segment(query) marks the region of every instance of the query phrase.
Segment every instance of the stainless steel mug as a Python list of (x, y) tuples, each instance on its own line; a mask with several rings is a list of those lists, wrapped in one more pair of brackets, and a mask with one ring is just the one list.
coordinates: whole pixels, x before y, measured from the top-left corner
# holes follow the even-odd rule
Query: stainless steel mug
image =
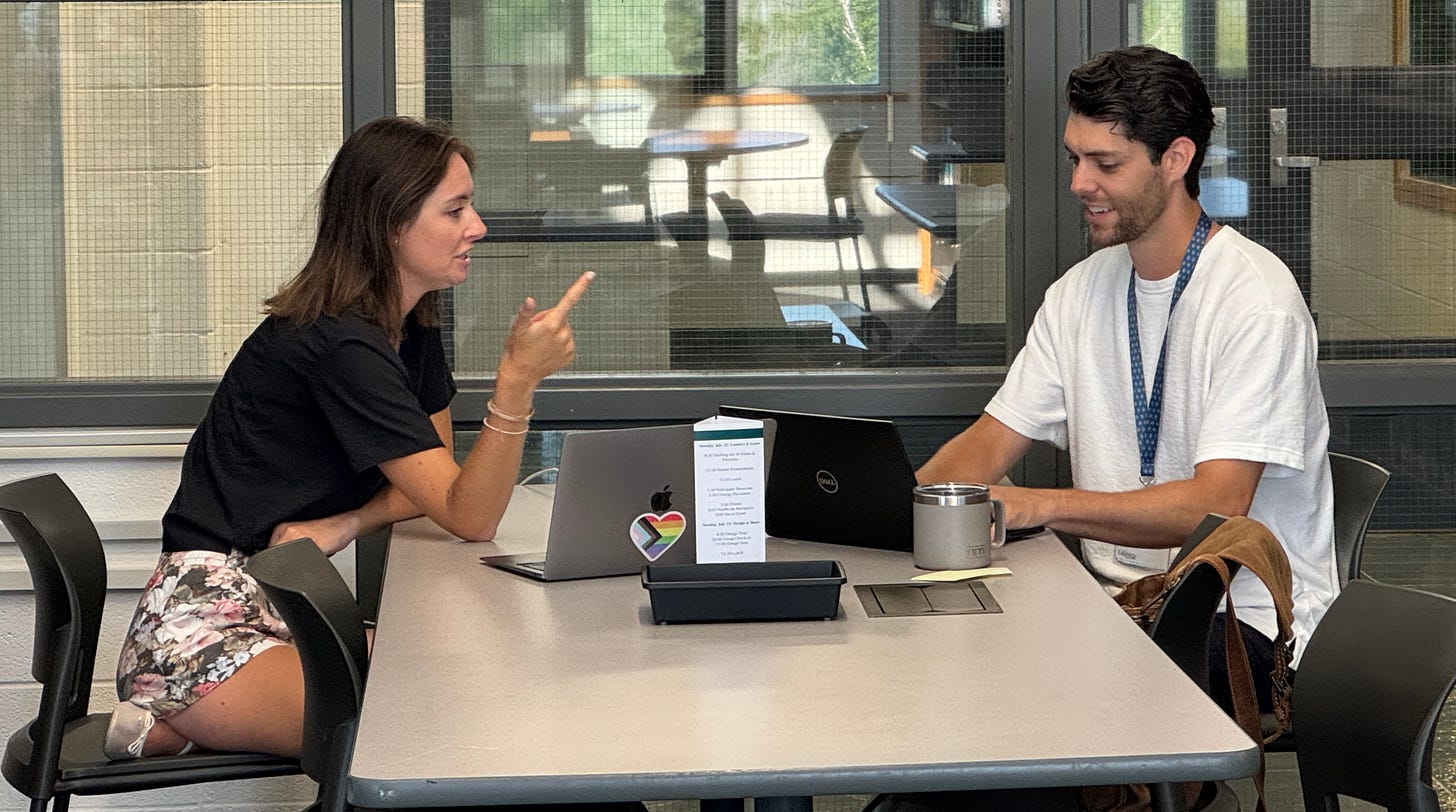
[(967, 483), (937, 483), (916, 486), (913, 490), (913, 556), (915, 567), (931, 570), (956, 570), (986, 567), (991, 564), (991, 550), (1005, 544), (1004, 507), (1000, 500), (991, 499), (987, 486)]

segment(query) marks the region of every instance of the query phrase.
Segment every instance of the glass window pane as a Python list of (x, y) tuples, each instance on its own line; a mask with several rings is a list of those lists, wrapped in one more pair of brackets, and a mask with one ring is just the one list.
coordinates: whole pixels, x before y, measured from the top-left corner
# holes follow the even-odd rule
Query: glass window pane
[(645, 8), (640, 4), (618, 0), (589, 0), (587, 10), (586, 69), (589, 76), (678, 76), (703, 74), (705, 66), (704, 15), (703, 0), (665, 0), (659, 8), (655, 4)]
[(874, 85), (880, 82), (879, 0), (744, 0), (737, 6), (738, 84), (743, 87), (781, 87), (853, 85)]
[(0, 108), (0, 246), (12, 269), (0, 310), (0, 378), (17, 380), (216, 378), (260, 317), (260, 301), (296, 271), (309, 250), (313, 227), (312, 193), (340, 139), (341, 79), (339, 8), (336, 2), (299, 0), (282, 9), (276, 2), (0, 3), (0, 49), (6, 53)]
[[(1296, 4), (1216, 0), (1187, 2), (1142, 2), (1142, 38), (1185, 55), (1205, 75), (1214, 104), (1224, 112), (1213, 140), (1225, 147), (1221, 155), (1211, 151), (1201, 200), (1216, 218), (1255, 238), (1285, 261), (1302, 288), (1318, 324), (1321, 360), (1387, 359), (1394, 363), (1456, 357), (1456, 154), (1449, 100), (1450, 75), (1437, 66), (1451, 65), (1452, 4), (1444, 0), (1326, 0)], [(1450, 526), (1453, 514), (1449, 487), (1456, 470), (1445, 436), (1450, 410), (1391, 415), (1389, 408), (1332, 416), (1332, 447), (1384, 462), (1397, 471), (1377, 524), (1384, 527)], [(1369, 391), (1370, 406), (1381, 406), (1379, 387)]]
[[(929, 5), (868, 2), (743, 2), (704, 19), (702, 0), (587, 0), (573, 7), (584, 17), (579, 37), (569, 10), (549, 26), (526, 5), (515, 19), (488, 0), (425, 0), (418, 7), (397, 7), (400, 112), (448, 118), (476, 152), (476, 204), (490, 232), (475, 250), (470, 280), (451, 292), (447, 318), (457, 374), (466, 378), (493, 374), (512, 314), (527, 295), (549, 304), (584, 269), (596, 270), (599, 280), (573, 314), (579, 356), (567, 375), (704, 373), (710, 370), (808, 372), (1005, 364), (1005, 272), (1005, 2), (956, 3), (944, 19), (932, 18)], [(791, 85), (723, 94), (696, 72), (697, 58), (674, 45), (675, 27), (701, 37), (707, 54), (742, 39), (756, 26), (786, 33), (757, 41), (796, 50), (800, 73), (773, 80)], [(915, 32), (915, 44), (880, 65), (879, 26), (892, 17)], [(899, 98), (826, 92), (825, 83), (893, 83)], [(934, 234), (888, 201), (910, 202), (910, 213), (937, 218)], [(606, 49), (608, 33), (641, 48)], [(527, 41), (533, 46), (503, 51), (492, 43)]]

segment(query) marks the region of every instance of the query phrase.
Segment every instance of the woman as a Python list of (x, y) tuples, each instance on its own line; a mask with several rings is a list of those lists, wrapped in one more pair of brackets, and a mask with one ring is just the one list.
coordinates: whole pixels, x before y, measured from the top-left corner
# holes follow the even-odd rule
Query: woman
[(511, 494), (539, 381), (571, 362), (575, 345), (567, 316), (594, 276), (585, 272), (552, 308), (538, 311), (531, 297), (521, 305), (507, 336), (481, 437), (461, 466), (452, 456), (449, 402), (456, 390), (446, 362), (437, 321), (438, 291), (466, 281), (472, 246), (487, 230), (472, 207), (472, 151), (442, 127), (406, 118), (388, 118), (363, 126), (342, 145), (324, 180), (315, 250), (301, 272), (264, 303), (266, 317), (233, 359), (185, 454), (180, 486), (163, 520), (162, 558), (140, 601), (118, 664), (119, 703), (107, 731), (106, 750), (112, 759), (180, 752), (189, 747), (296, 755), (302, 736), (303, 682), (297, 652), (254, 581), (241, 570), (248, 556), (271, 544), (308, 536), (330, 555), (370, 529), (423, 514), (464, 540), (492, 539)]

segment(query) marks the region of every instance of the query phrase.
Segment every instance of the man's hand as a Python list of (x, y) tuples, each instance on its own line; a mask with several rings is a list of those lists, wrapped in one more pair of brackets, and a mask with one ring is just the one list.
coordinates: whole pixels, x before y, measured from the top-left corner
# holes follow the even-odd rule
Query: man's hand
[(1005, 523), (1008, 530), (1041, 526), (1048, 524), (1048, 500), (1056, 495), (1051, 491), (1007, 485), (992, 485), (990, 489), (990, 497), (1002, 501), (1005, 514)]
[(327, 555), (331, 556), (346, 547), (358, 537), (361, 526), (357, 513), (353, 511), (326, 518), (304, 521), (282, 522), (274, 528), (269, 546), (275, 546), (295, 539), (310, 538)]

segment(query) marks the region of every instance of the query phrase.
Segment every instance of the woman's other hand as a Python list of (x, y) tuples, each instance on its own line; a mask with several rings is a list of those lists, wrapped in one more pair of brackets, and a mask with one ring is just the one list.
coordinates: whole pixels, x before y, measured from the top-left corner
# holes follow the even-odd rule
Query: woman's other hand
[(568, 317), (571, 310), (583, 296), (595, 277), (595, 272), (586, 271), (569, 287), (555, 306), (538, 312), (534, 298), (528, 297), (516, 314), (505, 343), (500, 368), (501, 377), (513, 377), (532, 386), (568, 365), (575, 356), (574, 336)]
[(330, 517), (312, 520), (283, 522), (277, 525), (272, 534), (269, 546), (275, 546), (295, 539), (310, 538), (327, 555), (331, 556), (346, 547), (358, 537), (361, 527), (357, 513), (347, 512)]

